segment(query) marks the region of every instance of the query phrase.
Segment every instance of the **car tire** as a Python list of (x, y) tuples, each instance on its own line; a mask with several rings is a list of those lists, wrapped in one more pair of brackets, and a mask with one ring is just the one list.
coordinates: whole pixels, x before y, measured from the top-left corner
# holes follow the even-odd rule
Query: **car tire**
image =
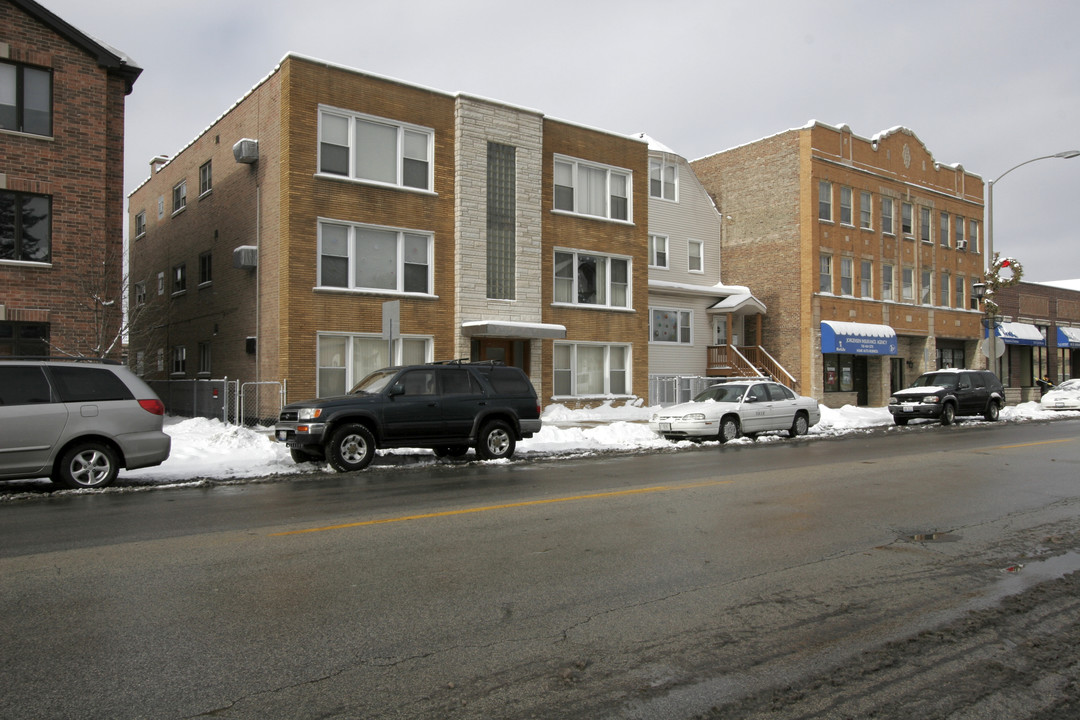
[(909, 418), (905, 417), (894, 416), (894, 421), (896, 425), (902, 426), (906, 426), (909, 422)]
[(454, 446), (438, 446), (433, 448), (434, 453), (438, 458), (447, 457), (460, 458), (467, 454), (469, 449), (468, 446), (460, 445), (456, 445)]
[(326, 456), (330, 465), (339, 472), (353, 472), (362, 470), (370, 464), (375, 454), (375, 441), (370, 431), (362, 425), (356, 424), (348, 424), (337, 429), (331, 436), (326, 448)]
[(984, 417), (986, 421), (994, 422), (998, 420), (1000, 415), (1000, 408), (998, 404), (995, 400), (991, 400), (988, 405), (984, 414)]
[(790, 438), (806, 435), (808, 433), (809, 425), (807, 413), (800, 412), (795, 415), (792, 425), (789, 429), (788, 434)]
[(733, 416), (726, 416), (721, 421), (718, 436), (719, 442), (724, 443), (739, 438), (741, 434), (738, 420)]
[(72, 489), (91, 488), (100, 488), (110, 485), (117, 477), (119, 466), (116, 452), (108, 446), (99, 442), (84, 442), (72, 446), (61, 456), (52, 479), (59, 484)]
[(940, 422), (943, 425), (951, 425), (955, 420), (955, 408), (952, 403), (946, 402), (943, 406), (941, 411)]
[(476, 444), (476, 452), (479, 457), (485, 460), (495, 460), (509, 458), (513, 455), (516, 445), (516, 441), (509, 425), (503, 421), (491, 421), (482, 428)]

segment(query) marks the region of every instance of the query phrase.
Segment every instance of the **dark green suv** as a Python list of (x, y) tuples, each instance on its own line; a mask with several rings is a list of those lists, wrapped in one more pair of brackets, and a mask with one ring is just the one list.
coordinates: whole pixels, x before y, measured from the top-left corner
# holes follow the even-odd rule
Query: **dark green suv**
[(1005, 402), (1004, 389), (998, 377), (991, 371), (957, 369), (948, 369), (923, 373), (910, 388), (898, 391), (891, 396), (888, 407), (896, 425), (906, 425), (910, 419), (924, 418), (938, 420), (944, 425), (950, 425), (957, 416), (982, 415), (987, 421), (996, 421)]
[(359, 471), (370, 465), (377, 448), (415, 447), (432, 449), (439, 456), (464, 456), (472, 446), (481, 459), (511, 458), (518, 440), (530, 437), (541, 429), (540, 407), (534, 388), (522, 369), (489, 362), (448, 362), (386, 368), (370, 374), (345, 395), (290, 403), (281, 410), (274, 437), (288, 446), (295, 461), (328, 461), (338, 472)]

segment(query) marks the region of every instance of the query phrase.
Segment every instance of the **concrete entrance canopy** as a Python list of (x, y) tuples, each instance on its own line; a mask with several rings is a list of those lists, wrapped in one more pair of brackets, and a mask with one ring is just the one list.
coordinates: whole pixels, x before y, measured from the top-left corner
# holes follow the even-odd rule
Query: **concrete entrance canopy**
[(1044, 347), (1047, 343), (1042, 333), (1035, 325), (1013, 322), (1007, 322), (1000, 325), (997, 329), (997, 334), (1006, 344)]
[(566, 339), (566, 326), (554, 324), (505, 321), (493, 321), (475, 321), (463, 323), (461, 327), (463, 336), (468, 337), (494, 337), (532, 339)]
[(894, 329), (887, 325), (832, 321), (821, 321), (821, 350), (823, 354), (886, 355), (898, 355), (897, 335)]

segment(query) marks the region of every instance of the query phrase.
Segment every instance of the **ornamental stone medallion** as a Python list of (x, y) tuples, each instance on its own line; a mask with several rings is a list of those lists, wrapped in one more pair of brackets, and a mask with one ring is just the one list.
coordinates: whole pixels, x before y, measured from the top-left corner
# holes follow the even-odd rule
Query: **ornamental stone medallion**
[(910, 169), (911, 159), (911, 153), (908, 145), (904, 144), (902, 152), (902, 158), (904, 165), (906, 169)]

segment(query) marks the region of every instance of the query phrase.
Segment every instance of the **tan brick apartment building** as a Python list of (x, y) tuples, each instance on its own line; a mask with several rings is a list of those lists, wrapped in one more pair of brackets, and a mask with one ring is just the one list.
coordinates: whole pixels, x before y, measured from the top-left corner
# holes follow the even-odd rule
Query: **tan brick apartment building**
[(0, 356), (59, 354), (120, 357), (123, 287), (123, 156), (125, 97), (142, 71), (129, 58), (87, 36), (32, 0), (0, 0)]
[(983, 277), (982, 236), (983, 180), (959, 166), (940, 165), (913, 132), (898, 127), (867, 140), (846, 128), (814, 123), (694, 161), (691, 165), (725, 217), (722, 246), (726, 280), (749, 286), (769, 309), (764, 319), (763, 340), (784, 367), (797, 376), (802, 391), (833, 407), (845, 404), (884, 406), (892, 389), (903, 387), (921, 372), (939, 367), (976, 367), (986, 362), (977, 355), (981, 314), (974, 306), (970, 285)]
[[(130, 347), (137, 370), (149, 378), (229, 377), (248, 381), (287, 380), (290, 399), (342, 392), (368, 372), (388, 364), (458, 358), (497, 359), (525, 368), (545, 403), (640, 395), (647, 391), (647, 145), (635, 139), (548, 118), (537, 112), (462, 94), (448, 94), (290, 53), (267, 77), (173, 158), (156, 158), (149, 179), (130, 195), (132, 306), (143, 311), (143, 329), (159, 326)], [(399, 323), (384, 337), (384, 317), (393, 319), (395, 306)]]

